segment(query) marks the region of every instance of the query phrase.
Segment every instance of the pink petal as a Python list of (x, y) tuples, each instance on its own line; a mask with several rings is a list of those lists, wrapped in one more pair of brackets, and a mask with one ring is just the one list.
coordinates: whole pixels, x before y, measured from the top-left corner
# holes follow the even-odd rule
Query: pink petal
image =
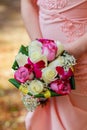
[(39, 41), (44, 44), (47, 43), (54, 42), (54, 40), (44, 39), (36, 39)]
[(45, 68), (45, 62), (41, 60), (42, 61), (39, 61), (33, 65), (40, 69)]
[(59, 75), (64, 75), (64, 68), (60, 66), (57, 66), (56, 69)]
[(33, 65), (33, 63), (30, 59), (29, 57), (28, 59), (28, 64)]
[(41, 78), (42, 76), (42, 71), (40, 69), (36, 68), (34, 68), (35, 76), (37, 78)]

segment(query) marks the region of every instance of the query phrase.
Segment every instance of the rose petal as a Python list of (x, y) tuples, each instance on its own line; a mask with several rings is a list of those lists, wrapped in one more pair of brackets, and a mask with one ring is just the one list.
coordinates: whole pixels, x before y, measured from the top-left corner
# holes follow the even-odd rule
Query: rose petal
[(39, 61), (33, 65), (40, 69), (45, 68), (45, 62), (41, 60), (42, 61)]

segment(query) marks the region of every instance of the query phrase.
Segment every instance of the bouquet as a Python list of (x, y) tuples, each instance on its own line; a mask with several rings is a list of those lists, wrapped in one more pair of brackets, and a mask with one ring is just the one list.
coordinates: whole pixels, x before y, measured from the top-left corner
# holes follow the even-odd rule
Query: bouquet
[(61, 96), (69, 94), (71, 91), (71, 89), (75, 89), (74, 72), (73, 66), (76, 64), (76, 61), (74, 57), (64, 50), (64, 48), (62, 44), (58, 41), (51, 40), (47, 39), (38, 39), (34, 41), (33, 41), (27, 46), (26, 47), (22, 45), (18, 53), (15, 58), (12, 68), (14, 71), (14, 78), (9, 79), (10, 82), (17, 88), (22, 92), (22, 98), (25, 105), (29, 111), (31, 111), (35, 110), (36, 107), (42, 104), (45, 104), (49, 98), (56, 96)]

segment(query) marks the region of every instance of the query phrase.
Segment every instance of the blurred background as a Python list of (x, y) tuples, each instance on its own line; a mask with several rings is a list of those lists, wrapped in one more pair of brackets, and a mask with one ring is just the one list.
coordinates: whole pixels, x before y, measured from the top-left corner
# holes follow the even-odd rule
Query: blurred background
[(23, 44), (25, 45), (29, 43), (29, 38), (25, 29), (21, 15), (20, 10), (20, 0), (0, 0), (0, 130), (25, 130), (24, 121), (27, 111), (23, 104), (21, 100), (20, 92), (13, 86), (8, 82), (8, 80), (11, 76), (12, 77), (11, 67), (15, 58), (15, 56), (17, 53), (19, 49), (21, 44)]

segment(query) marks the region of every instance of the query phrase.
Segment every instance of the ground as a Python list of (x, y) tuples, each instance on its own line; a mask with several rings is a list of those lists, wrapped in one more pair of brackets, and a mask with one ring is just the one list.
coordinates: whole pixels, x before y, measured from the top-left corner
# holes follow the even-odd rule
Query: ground
[(29, 38), (25, 29), (21, 15), (20, 10), (20, 0), (13, 0), (15, 1), (9, 0), (0, 0), (0, 130), (25, 130), (24, 119), (27, 112), (27, 111), (23, 104), (21, 100), (20, 92), (13, 86), (8, 82), (8, 80), (11, 76), (12, 78), (12, 72), (11, 67), (15, 58), (16, 55), (21, 44), (25, 44), (24, 45), (28, 44), (29, 40)]

